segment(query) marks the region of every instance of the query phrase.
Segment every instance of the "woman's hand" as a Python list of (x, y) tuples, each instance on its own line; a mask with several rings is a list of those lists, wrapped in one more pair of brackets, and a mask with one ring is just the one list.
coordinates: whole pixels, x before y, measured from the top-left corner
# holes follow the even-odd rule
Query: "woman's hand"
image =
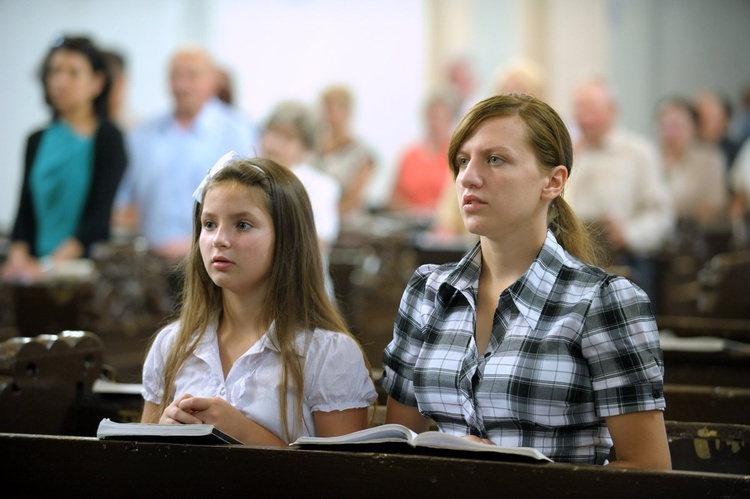
[(495, 445), (493, 441), (489, 439), (483, 438), (478, 437), (478, 436), (471, 435), (467, 435), (462, 437), (460, 437), (471, 441), (490, 445)]
[(21, 282), (27, 284), (31, 284), (36, 283), (42, 280), (44, 276), (44, 271), (40, 261), (29, 254), (25, 247), (13, 245), (6, 262), (2, 269), (2, 280), (10, 282)]

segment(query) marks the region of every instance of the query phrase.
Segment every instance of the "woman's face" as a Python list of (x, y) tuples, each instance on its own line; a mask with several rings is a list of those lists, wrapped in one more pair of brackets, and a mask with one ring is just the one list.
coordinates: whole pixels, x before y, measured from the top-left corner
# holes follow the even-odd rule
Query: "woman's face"
[(293, 168), (300, 163), (304, 161), (308, 153), (307, 147), (299, 131), (294, 127), (290, 125), (274, 125), (269, 127), (261, 133), (260, 148), (263, 155), (288, 168)]
[(663, 145), (668, 147), (681, 149), (686, 147), (694, 140), (696, 132), (696, 128), (688, 110), (678, 105), (668, 104), (661, 109), (658, 122), (659, 128), (659, 133)]
[(80, 52), (64, 49), (58, 49), (50, 57), (46, 79), (47, 93), (54, 108), (62, 115), (77, 112), (83, 109), (92, 108), (93, 102), (102, 91), (104, 84), (104, 75), (94, 72), (89, 60)]
[(519, 230), (526, 230), (532, 227), (546, 227), (546, 215), (549, 202), (559, 194), (568, 175), (563, 178), (560, 186), (551, 181), (554, 172), (566, 169), (562, 165), (552, 169), (541, 168), (536, 157), (526, 137), (526, 124), (517, 116), (507, 117), (494, 117), (485, 119), (463, 143), (457, 153), (458, 172), (455, 185), (458, 200), (465, 226), (469, 232), (482, 236), (501, 237)]
[(213, 282), (224, 290), (240, 294), (247, 293), (265, 293), (274, 253), (275, 233), (272, 219), (266, 207), (265, 196), (261, 189), (256, 187), (248, 187), (235, 182), (226, 182), (214, 186), (206, 192), (202, 206), (201, 225), (199, 244), (203, 262), (207, 272)]

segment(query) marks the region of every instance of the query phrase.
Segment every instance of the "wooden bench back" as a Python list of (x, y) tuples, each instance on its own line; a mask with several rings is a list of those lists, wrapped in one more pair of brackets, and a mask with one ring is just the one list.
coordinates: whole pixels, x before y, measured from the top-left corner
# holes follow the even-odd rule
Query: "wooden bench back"
[(102, 374), (103, 346), (99, 338), (92, 333), (83, 331), (65, 331), (56, 335), (40, 335), (33, 337), (15, 337), (0, 343), (0, 431), (9, 432), (73, 435), (77, 435), (76, 405), (85, 395), (91, 393), (93, 383)]

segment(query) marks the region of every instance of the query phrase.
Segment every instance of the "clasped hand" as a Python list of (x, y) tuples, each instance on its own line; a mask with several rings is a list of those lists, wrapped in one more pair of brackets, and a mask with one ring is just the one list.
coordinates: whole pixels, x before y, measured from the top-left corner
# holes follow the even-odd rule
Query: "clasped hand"
[(164, 411), (159, 421), (161, 424), (195, 424), (208, 423), (218, 427), (221, 420), (227, 416), (229, 412), (237, 412), (227, 401), (218, 397), (196, 397), (190, 394), (185, 394), (174, 400)]

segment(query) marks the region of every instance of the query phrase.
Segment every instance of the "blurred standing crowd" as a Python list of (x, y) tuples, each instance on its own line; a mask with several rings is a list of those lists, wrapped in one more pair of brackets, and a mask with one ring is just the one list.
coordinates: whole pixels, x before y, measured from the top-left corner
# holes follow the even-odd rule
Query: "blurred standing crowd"
[[(49, 269), (67, 260), (88, 257), (93, 244), (115, 238), (144, 238), (150, 251), (171, 266), (181, 262), (189, 251), (192, 232), (192, 193), (215, 160), (232, 149), (243, 156), (267, 156), (296, 172), (310, 194), (321, 246), (327, 256), (339, 236), (342, 224), (349, 218), (375, 213), (410, 220), (443, 237), (465, 236), (447, 159), (448, 144), (454, 128), (470, 105), (490, 95), (480, 95), (470, 60), (461, 59), (447, 65), (443, 82), (427, 92), (421, 105), (422, 135), (406, 139), (394, 166), (390, 193), (380, 206), (370, 206), (366, 192), (376, 173), (385, 166), (374, 147), (352, 127), (357, 97), (351, 88), (336, 82), (321, 90), (317, 103), (290, 100), (277, 103), (267, 117), (250, 117), (234, 103), (231, 71), (220, 67), (205, 47), (182, 46), (173, 53), (166, 72), (172, 99), (172, 110), (161, 116), (133, 117), (125, 105), (128, 81), (127, 60), (121, 53), (103, 49), (86, 37), (70, 36), (57, 39), (41, 63), (39, 81), (51, 119), (28, 137), (20, 202), (1, 276), (5, 281), (38, 282)], [(730, 98), (713, 89), (703, 89), (690, 96), (667, 95), (655, 106), (652, 137), (627, 130), (619, 123), (619, 102), (610, 82), (596, 76), (577, 83), (571, 95), (573, 114), (565, 119), (575, 141), (575, 162), (565, 197), (582, 219), (591, 225), (610, 254), (610, 265), (626, 265), (646, 292), (653, 295), (654, 256), (694, 228), (721, 223), (745, 227), (750, 193), (750, 83), (741, 94), (742, 109), (733, 109)], [(542, 68), (530, 60), (515, 60), (499, 68), (488, 94), (527, 93), (544, 100), (547, 82)]]

